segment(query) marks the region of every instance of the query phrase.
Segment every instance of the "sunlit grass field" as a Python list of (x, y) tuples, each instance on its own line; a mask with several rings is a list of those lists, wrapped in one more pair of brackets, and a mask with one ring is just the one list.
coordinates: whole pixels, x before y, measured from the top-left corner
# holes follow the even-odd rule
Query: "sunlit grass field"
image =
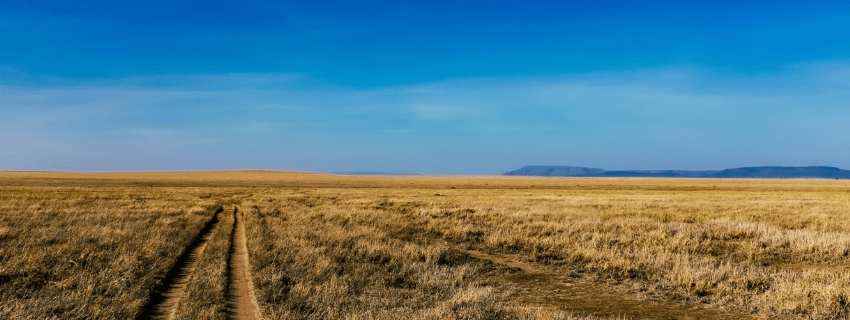
[[(842, 180), (766, 180), (611, 178), (445, 177), (370, 177), (259, 171), (224, 172), (118, 173), (0, 173), (0, 318), (132, 318), (142, 313), (150, 294), (184, 248), (219, 207), (238, 208), (244, 214), (253, 285), (262, 316), (269, 319), (445, 319), (698, 318), (782, 318), (847, 319), (850, 312), (850, 182)], [(227, 228), (218, 226), (177, 310), (183, 318), (223, 317)], [(602, 310), (598, 300), (579, 298), (588, 293), (608, 297)]]
[(153, 191), (148, 188), (126, 187), (90, 187), (80, 186), (54, 187), (10, 186), (7, 179), (0, 190), (0, 319), (49, 319), (53, 317), (64, 319), (126, 319), (135, 317), (151, 291), (177, 258), (191, 239), (214, 212), (216, 204), (208, 195), (181, 189), (161, 188)]

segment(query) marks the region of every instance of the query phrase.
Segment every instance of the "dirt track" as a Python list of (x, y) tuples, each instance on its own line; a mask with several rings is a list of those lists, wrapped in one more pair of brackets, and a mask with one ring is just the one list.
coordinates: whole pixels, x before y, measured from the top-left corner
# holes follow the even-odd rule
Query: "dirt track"
[(161, 286), (154, 291), (147, 305), (138, 319), (173, 319), (176, 308), (181, 298), (184, 294), (184, 290), (191, 279), (192, 275), (199, 260), (202, 256), (205, 248), (211, 237), (213, 228), (220, 220), (219, 216), (223, 211), (223, 207), (220, 207), (201, 231), (190, 244), (179, 258), (175, 264), (167, 274), (163, 281)]
[[(493, 255), (473, 250), (463, 250), (473, 258), (505, 265), (518, 271), (498, 276), (500, 280), (508, 285), (514, 293), (510, 299), (520, 303), (553, 307), (565, 311), (600, 316), (620, 316), (639, 319), (743, 319), (751, 317), (744, 314), (732, 311), (690, 307), (658, 299), (643, 301), (634, 300), (630, 295), (607, 284), (583, 279), (534, 263), (524, 262), (512, 255)], [(227, 283), (226, 294), (228, 316), (232, 319), (247, 320), (262, 320), (251, 280), (243, 213), (237, 206), (232, 212), (233, 218), (229, 242)], [(192, 279), (198, 262), (201, 258), (215, 226), (219, 223), (223, 208), (219, 209), (186, 250), (166, 277), (162, 286), (154, 292), (140, 319), (174, 319), (177, 305), (186, 294), (185, 289)]]
[(656, 319), (660, 320), (677, 319), (683, 320), (694, 319), (710, 319), (714, 320), (729, 319), (751, 319), (749, 315), (734, 311), (691, 307), (659, 299), (652, 299), (648, 301), (636, 301), (626, 292), (608, 284), (580, 278), (541, 266), (521, 261), (517, 257), (509, 255), (492, 255), (472, 250), (464, 250), (475, 259), (487, 260), (513, 268), (519, 272), (498, 276), (513, 289), (512, 300), (526, 304), (548, 306), (574, 313), (598, 316), (607, 316), (624, 317), (628, 319)]
[[(153, 292), (150, 300), (138, 319), (174, 319), (178, 304), (186, 294), (185, 289), (193, 279), (193, 275), (197, 266), (212, 235), (214, 227), (219, 223), (223, 208), (219, 208), (215, 214), (190, 245), (165, 277), (162, 285)], [(228, 275), (227, 288), (221, 288), (227, 291), (227, 307), (230, 318), (242, 320), (257, 320), (261, 319), (254, 295), (253, 289), (250, 278), (246, 239), (242, 219), (242, 213), (235, 207), (233, 213), (234, 223), (231, 231), (229, 256), (227, 261)]]
[(228, 306), (232, 319), (247, 320), (256, 320), (261, 319), (250, 279), (250, 270), (247, 252), (247, 245), (244, 228), (242, 221), (243, 217), (242, 212), (237, 209), (233, 211), (234, 217), (234, 224), (231, 239), (230, 273), (228, 299)]

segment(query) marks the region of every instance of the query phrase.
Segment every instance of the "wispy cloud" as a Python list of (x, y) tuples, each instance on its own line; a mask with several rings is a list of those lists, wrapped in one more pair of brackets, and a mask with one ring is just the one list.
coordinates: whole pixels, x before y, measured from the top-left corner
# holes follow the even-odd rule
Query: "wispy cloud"
[(471, 107), (458, 106), (438, 105), (421, 103), (412, 105), (413, 110), (420, 116), (426, 118), (452, 118), (469, 116), (473, 116), (478, 112)]
[[(757, 164), (813, 164), (848, 165), (850, 138), (846, 134), (850, 118), (845, 105), (850, 95), (850, 67), (834, 62), (797, 65), (790, 71), (740, 79), (693, 68), (665, 68), (540, 78), (473, 78), (403, 86), (361, 89), (336, 85), (297, 74), (196, 74), (120, 79), (107, 85), (104, 81), (49, 83), (0, 95), (0, 123), (7, 131), (0, 139), (6, 150), (5, 169), (50, 169), (44, 163), (60, 163), (64, 169), (140, 169), (191, 168), (206, 155), (219, 155), (215, 148), (236, 148), (257, 159), (250, 164), (261, 167), (324, 171), (358, 170), (343, 165), (355, 163), (383, 163), (389, 171), (421, 172), (498, 171), (522, 164), (537, 163), (583, 164), (617, 168), (707, 169)], [(441, 161), (409, 161), (431, 151), (441, 154)], [(215, 161), (214, 167), (246, 167), (237, 159)], [(132, 152), (147, 153), (147, 163), (115, 155)], [(174, 160), (187, 153), (199, 155), (193, 160)], [(87, 158), (76, 162), (56, 159)]]

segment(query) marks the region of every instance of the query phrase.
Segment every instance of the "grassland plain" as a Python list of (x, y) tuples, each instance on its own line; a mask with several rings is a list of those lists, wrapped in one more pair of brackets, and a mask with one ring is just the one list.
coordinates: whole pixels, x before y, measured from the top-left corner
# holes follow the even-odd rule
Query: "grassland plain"
[[(712, 313), (720, 317), (843, 319), (850, 317), (850, 184), (845, 180), (800, 180), (470, 177), (358, 177), (280, 172), (249, 171), (238, 172), (89, 174), (73, 173), (0, 173), (0, 219), (2, 314), (28, 318), (83, 314), (98, 318), (131, 318), (171, 261), (165, 258), (147, 263), (131, 278), (125, 277), (126, 260), (139, 259), (139, 247), (150, 247), (154, 255), (176, 257), (183, 245), (211, 214), (211, 209), (225, 203), (239, 206), (244, 214), (253, 281), (262, 315), (274, 319), (424, 319), (428, 318), (491, 319), (586, 318), (590, 315), (660, 318), (707, 318), (705, 310), (730, 310), (734, 313)], [(56, 261), (78, 257), (83, 249), (108, 257), (87, 263), (116, 276), (84, 275), (85, 268), (56, 267)], [(570, 297), (583, 289), (624, 301), (605, 310)], [(222, 283), (219, 263), (209, 263), (192, 280), (210, 284)], [(75, 235), (91, 233), (91, 237), (69, 239), (58, 249), (56, 236), (77, 227)], [(62, 286), (76, 279), (94, 279), (104, 277), (90, 285)], [(198, 218), (191, 227), (169, 229), (174, 222)], [(113, 239), (110, 245), (88, 250), (89, 242)], [(126, 225), (121, 238), (103, 230)], [(129, 222), (142, 219), (170, 223), (133, 225)], [(171, 239), (158, 247), (150, 245), (162, 234)], [(562, 281), (568, 285), (551, 285), (539, 279)], [(71, 200), (79, 198), (96, 198), (100, 203)], [(647, 310), (637, 312), (634, 301)], [(222, 310), (212, 304), (203, 310)], [(60, 195), (77, 189), (74, 196)]]
[(209, 198), (204, 199), (201, 194), (170, 188), (163, 188), (154, 191), (138, 188), (40, 187), (24, 187), (2, 186), (0, 190), (0, 319), (129, 319), (135, 317), (161, 279), (191, 239), (215, 211), (217, 204)]

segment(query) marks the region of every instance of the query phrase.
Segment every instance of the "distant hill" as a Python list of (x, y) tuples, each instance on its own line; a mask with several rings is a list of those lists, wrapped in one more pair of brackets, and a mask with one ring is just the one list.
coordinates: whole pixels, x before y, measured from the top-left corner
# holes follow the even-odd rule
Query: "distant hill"
[(566, 166), (526, 166), (517, 170), (505, 173), (504, 175), (535, 176), (592, 177), (673, 177), (696, 178), (801, 178), (850, 179), (850, 171), (832, 167), (815, 166), (811, 167), (750, 167), (730, 169), (719, 171), (656, 170), (639, 170), (607, 171), (603, 169)]
[(580, 176), (597, 177), (687, 177), (691, 178), (698, 177), (707, 177), (720, 171), (696, 171), (674, 170), (629, 170), (627, 171), (605, 171), (601, 173), (590, 175), (582, 175)]
[(597, 174), (605, 172), (605, 170), (596, 168), (591, 168), (568, 166), (526, 166), (514, 171), (512, 171), (502, 174), (504, 175), (527, 176), (567, 176), (590, 175)]
[(748, 167), (722, 170), (711, 177), (724, 178), (831, 178), (850, 179), (850, 171), (840, 169), (835, 167), (814, 166), (810, 167)]

